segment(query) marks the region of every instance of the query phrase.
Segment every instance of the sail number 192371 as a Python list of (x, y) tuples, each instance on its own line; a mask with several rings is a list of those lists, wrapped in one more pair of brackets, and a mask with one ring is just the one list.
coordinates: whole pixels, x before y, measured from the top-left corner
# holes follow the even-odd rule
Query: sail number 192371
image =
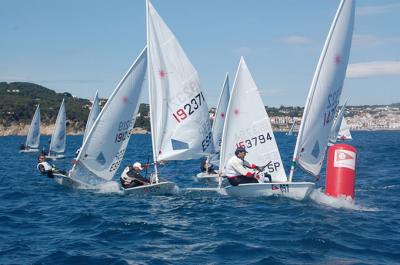
[(184, 108), (180, 108), (172, 114), (176, 121), (179, 123), (184, 120), (189, 116), (193, 114), (202, 104), (205, 100), (203, 95), (201, 91), (200, 93), (195, 96), (194, 98), (190, 99), (189, 103), (187, 103), (182, 107)]

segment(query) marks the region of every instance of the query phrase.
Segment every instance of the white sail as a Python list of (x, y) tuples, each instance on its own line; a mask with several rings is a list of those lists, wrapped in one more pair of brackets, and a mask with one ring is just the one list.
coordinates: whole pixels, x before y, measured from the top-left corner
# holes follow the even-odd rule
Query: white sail
[[(317, 177), (320, 172), (325, 155), (329, 136), (336, 110), (341, 94), (349, 57), (353, 30), (355, 5), (354, 0), (342, 0), (332, 24), (321, 55), (319, 61), (310, 89), (304, 111), (293, 158), (293, 162), (300, 166), (303, 170)], [(289, 180), (291, 181), (293, 174), (294, 166), (293, 164)]]
[(296, 120), (294, 118), (293, 121), (292, 125), (289, 130), (287, 134), (288, 135), (293, 135), (294, 128), (296, 124)]
[(150, 115), (154, 161), (169, 160), (184, 160), (198, 158), (213, 152), (213, 143), (207, 103), (201, 89), (197, 72), (190, 62), (173, 34), (148, 0), (147, 5), (147, 36)]
[(54, 152), (58, 153), (62, 153), (65, 151), (66, 143), (66, 116), (65, 103), (63, 98), (57, 117), (55, 125), (55, 127), (51, 140), (49, 151), (49, 153), (53, 153)]
[(28, 148), (32, 149), (36, 149), (39, 147), (40, 137), (40, 127), (41, 123), (40, 118), (40, 109), (39, 105), (38, 105), (35, 112), (31, 122), (31, 124), (28, 132), (25, 146)]
[(217, 160), (219, 161), (219, 155), (221, 147), (223, 130), (224, 125), (226, 116), (226, 113), (230, 97), (229, 80), (228, 74), (227, 73), (224, 81), (219, 99), (214, 118), (212, 129), (213, 140), (214, 148), (214, 152), (215, 152), (212, 156), (212, 161)]
[(100, 112), (99, 99), (98, 95), (98, 91), (97, 90), (92, 104), (92, 107), (89, 114), (86, 125), (83, 138), (83, 143), (87, 137), (88, 134), (98, 116)]
[(329, 142), (331, 143), (335, 143), (338, 137), (339, 129), (340, 131), (342, 121), (344, 116), (345, 108), (347, 104), (347, 99), (346, 101), (342, 106), (334, 120), (331, 131), (329, 137)]
[(119, 167), (125, 153), (135, 121), (136, 115), (138, 108), (140, 95), (143, 88), (146, 72), (147, 62), (146, 47), (133, 64), (115, 89), (93, 125), (85, 141), (70, 173), (70, 177), (75, 178), (84, 183), (94, 185), (105, 180), (111, 180)]
[(220, 155), (220, 169), (223, 169), (229, 159), (233, 156), (237, 146), (242, 146), (246, 148), (247, 152), (246, 160), (252, 163), (260, 166), (267, 165), (266, 170), (271, 175), (274, 182), (280, 182), (287, 181), (287, 179), (268, 115), (265, 109), (265, 106), (262, 100), (257, 87), (243, 58), (241, 58), (238, 68), (233, 86), (229, 103), (226, 114), (226, 119), (223, 131), (222, 143)]
[(346, 121), (343, 117), (341, 124), (340, 129), (337, 135), (337, 139), (342, 140), (352, 140), (352, 136), (351, 135), (349, 126), (348, 126)]

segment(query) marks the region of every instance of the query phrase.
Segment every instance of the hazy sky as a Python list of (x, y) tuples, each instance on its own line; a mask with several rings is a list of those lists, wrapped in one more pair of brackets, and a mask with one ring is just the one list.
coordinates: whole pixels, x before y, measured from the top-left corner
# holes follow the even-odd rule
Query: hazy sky
[[(174, 33), (198, 72), (210, 107), (216, 105), (225, 73), (229, 72), (232, 83), (239, 59), (243, 55), (263, 96), (264, 103), (269, 106), (304, 106), (308, 91), (321, 50), (340, 1), (335, 0), (152, 0), (154, 6)], [(0, 81), (23, 81), (37, 83), (59, 92), (66, 91), (83, 98), (92, 98), (98, 89), (101, 97), (107, 98), (146, 43), (145, 0), (0, 0)], [(387, 104), (400, 102), (400, 0), (357, 0), (356, 5), (356, 15), (353, 42), (342, 98), (350, 96), (349, 105), (374, 104)]]

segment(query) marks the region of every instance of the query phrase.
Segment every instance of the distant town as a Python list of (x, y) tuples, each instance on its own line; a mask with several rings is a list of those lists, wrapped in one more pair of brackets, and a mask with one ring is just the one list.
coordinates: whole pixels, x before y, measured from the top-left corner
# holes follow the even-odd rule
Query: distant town
[[(390, 104), (392, 105), (367, 106), (369, 105), (361, 106), (347, 106), (345, 112), (345, 118), (350, 130), (400, 130), (400, 104)], [(301, 112), (294, 116), (290, 115), (270, 115), (271, 123), (275, 130), (283, 131), (287, 131), (293, 122), (300, 125), (302, 109)], [(291, 113), (293, 108), (292, 107), (286, 108), (281, 106), (280, 113)]]

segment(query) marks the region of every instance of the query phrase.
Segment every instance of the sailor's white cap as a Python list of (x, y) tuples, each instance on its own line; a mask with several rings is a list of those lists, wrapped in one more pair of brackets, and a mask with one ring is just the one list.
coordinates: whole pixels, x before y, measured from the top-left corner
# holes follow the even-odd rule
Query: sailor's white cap
[(137, 168), (141, 170), (143, 169), (141, 165), (141, 163), (137, 162), (136, 161), (133, 165), (134, 168)]

